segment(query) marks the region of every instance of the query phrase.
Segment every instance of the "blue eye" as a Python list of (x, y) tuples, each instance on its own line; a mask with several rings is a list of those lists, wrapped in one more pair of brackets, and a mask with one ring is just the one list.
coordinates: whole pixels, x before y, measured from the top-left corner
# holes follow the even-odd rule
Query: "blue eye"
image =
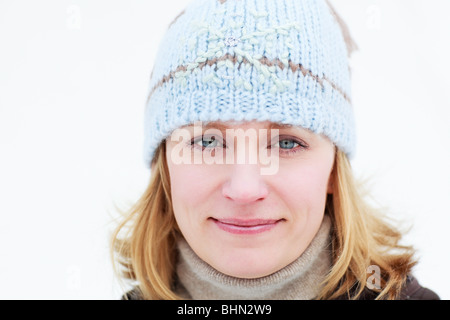
[[(219, 148), (226, 148), (225, 144), (219, 140), (217, 136), (211, 135), (213, 136), (200, 136), (202, 137), (192, 139), (189, 145), (192, 149), (198, 149), (202, 151), (209, 151), (211, 152)], [(280, 139), (273, 146), (268, 148), (278, 148), (281, 154), (290, 155), (303, 150), (308, 149), (308, 146), (304, 143), (293, 138), (283, 138), (285, 139)]]
[(284, 139), (279, 142), (280, 147), (283, 149), (291, 149), (295, 147), (295, 145), (298, 145), (298, 143), (293, 140), (288, 139)]
[(193, 139), (191, 142), (191, 147), (196, 148), (203, 150), (207, 149), (212, 150), (221, 146), (223, 144), (219, 142), (219, 140), (214, 136), (203, 136), (197, 139)]
[(206, 147), (204, 148), (211, 147), (216, 147), (217, 143), (217, 139), (216, 141), (215, 137), (210, 137), (208, 138), (203, 138), (201, 139), (202, 145), (202, 147)]
[(276, 143), (274, 145), (275, 148), (279, 148), (280, 153), (283, 154), (289, 155), (303, 150), (308, 149), (308, 146), (304, 143), (293, 138), (285, 138), (283, 139), (278, 139), (280, 140)]

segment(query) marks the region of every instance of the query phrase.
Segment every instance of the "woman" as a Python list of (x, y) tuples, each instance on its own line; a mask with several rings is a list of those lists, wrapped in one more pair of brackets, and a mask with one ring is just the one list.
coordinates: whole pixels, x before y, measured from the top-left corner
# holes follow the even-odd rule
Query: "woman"
[(354, 179), (349, 160), (354, 155), (356, 142), (354, 117), (351, 103), (349, 57), (355, 46), (345, 25), (328, 3), (322, 0), (198, 0), (192, 2), (170, 25), (159, 52), (152, 75), (145, 119), (145, 162), (151, 166), (151, 181), (144, 194), (126, 216), (113, 235), (113, 259), (121, 265), (121, 276), (137, 281), (136, 287), (123, 297), (130, 299), (439, 299), (435, 293), (421, 286), (410, 274), (415, 262), (413, 249), (399, 244), (402, 234), (386, 222), (382, 214), (369, 206)]

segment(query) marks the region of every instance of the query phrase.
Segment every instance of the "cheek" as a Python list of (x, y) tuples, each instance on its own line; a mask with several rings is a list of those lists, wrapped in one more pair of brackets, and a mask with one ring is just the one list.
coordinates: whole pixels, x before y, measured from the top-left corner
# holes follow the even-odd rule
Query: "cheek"
[(198, 202), (201, 193), (199, 189), (202, 185), (199, 181), (198, 177), (194, 179), (194, 175), (193, 170), (186, 169), (184, 165), (175, 165), (169, 168), (170, 176), (171, 189), (171, 193), (174, 209), (178, 207), (184, 207), (188, 208), (194, 205)]
[(214, 187), (213, 185), (214, 181), (201, 165), (175, 165), (171, 164), (169, 166), (172, 202), (176, 220), (193, 220), (201, 217), (202, 208), (208, 204), (208, 201), (211, 197), (211, 193)]
[(281, 191), (280, 198), (281, 196), (292, 209), (298, 209), (294, 211), (315, 210), (323, 210), (328, 186), (329, 172), (328, 167), (323, 167), (315, 165), (317, 166), (307, 166), (287, 167), (280, 170), (279, 181), (281, 186), (277, 189)]

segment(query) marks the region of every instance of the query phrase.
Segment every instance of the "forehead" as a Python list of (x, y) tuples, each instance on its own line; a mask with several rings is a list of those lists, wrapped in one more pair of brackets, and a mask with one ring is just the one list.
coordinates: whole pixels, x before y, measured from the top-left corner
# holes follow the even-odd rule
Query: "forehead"
[[(244, 128), (277, 129), (293, 129), (293, 128), (301, 130), (306, 130), (304, 129), (293, 125), (267, 121), (262, 122), (260, 121), (212, 121), (210, 122), (205, 122), (201, 123), (203, 129), (210, 129), (212, 128), (222, 130), (236, 128)], [(184, 128), (194, 127), (194, 124), (189, 124), (191, 125), (184, 126)]]

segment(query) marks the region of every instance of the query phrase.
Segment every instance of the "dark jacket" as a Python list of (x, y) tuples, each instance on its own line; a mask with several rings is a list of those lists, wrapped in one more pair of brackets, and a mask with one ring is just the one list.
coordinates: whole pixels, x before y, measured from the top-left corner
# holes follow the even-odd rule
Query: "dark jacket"
[[(400, 295), (396, 300), (440, 300), (439, 296), (436, 293), (429, 289), (421, 286), (416, 278), (412, 276), (408, 275), (406, 281), (402, 290), (401, 291)], [(358, 300), (373, 300), (377, 297), (377, 293), (366, 288), (360, 296)], [(344, 295), (337, 298), (337, 300), (348, 300), (347, 296)]]
[[(415, 277), (411, 276), (407, 276), (405, 284), (398, 299), (396, 300), (440, 300), (439, 296), (434, 292), (426, 288), (421, 286)], [(122, 296), (121, 300), (142, 300), (138, 290), (135, 289), (128, 292)], [(377, 297), (377, 293), (366, 288), (360, 296), (358, 300), (373, 300)], [(337, 298), (336, 300), (348, 300), (348, 296), (344, 295)]]

